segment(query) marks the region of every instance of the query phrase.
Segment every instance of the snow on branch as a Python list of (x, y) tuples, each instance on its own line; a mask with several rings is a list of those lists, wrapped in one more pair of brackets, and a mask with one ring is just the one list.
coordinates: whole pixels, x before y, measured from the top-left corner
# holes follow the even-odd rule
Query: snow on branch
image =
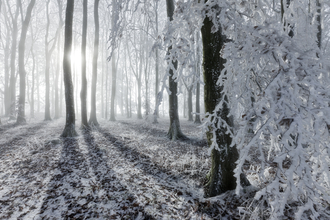
[[(178, 80), (184, 76), (182, 69), (187, 68), (192, 52), (190, 44), (194, 41), (190, 32), (201, 28), (203, 19), (207, 16), (214, 22), (213, 32), (217, 31), (220, 26), (229, 40), (219, 55), (223, 56), (227, 61), (218, 82), (223, 88), (222, 98), (214, 112), (207, 113), (204, 125), (216, 129), (220, 126), (233, 136), (232, 146), (236, 146), (239, 152), (236, 171), (237, 185), (236, 194), (241, 192), (240, 173), (245, 172), (251, 183), (259, 188), (254, 198), (260, 207), (245, 207), (245, 212), (252, 216), (261, 209), (267, 210), (269, 219), (278, 219), (289, 214), (294, 214), (296, 219), (316, 219), (320, 217), (329, 218), (330, 188), (330, 174), (329, 170), (330, 156), (329, 147), (330, 111), (330, 77), (317, 44), (315, 23), (309, 21), (308, 6), (303, 2), (294, 2), (285, 11), (284, 17), (287, 23), (283, 24), (272, 1), (264, 0), (252, 2), (228, 0), (226, 1), (210, 0), (205, 3), (196, 3), (196, 1), (178, 1), (173, 22), (168, 23), (164, 45), (172, 45), (172, 50), (167, 56), (168, 61), (179, 61), (179, 66), (173, 77)], [(234, 129), (215, 114), (221, 107), (226, 102), (236, 123)], [(289, 36), (286, 26), (289, 22), (294, 35)], [(218, 149), (214, 131), (212, 148)]]

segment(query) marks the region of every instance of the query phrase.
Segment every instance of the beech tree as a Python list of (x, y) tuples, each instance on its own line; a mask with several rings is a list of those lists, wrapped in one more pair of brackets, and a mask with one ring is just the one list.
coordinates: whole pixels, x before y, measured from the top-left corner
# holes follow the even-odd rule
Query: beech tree
[[(187, 137), (182, 133), (180, 125), (178, 110), (177, 83), (174, 77), (174, 70), (176, 70), (177, 69), (178, 61), (174, 60), (170, 60), (168, 66), (169, 64), (168, 70), (169, 76), (169, 89), (170, 93), (169, 98), (169, 107), (170, 125), (169, 132), (168, 130), (167, 136), (172, 140), (182, 139), (186, 139)], [(170, 21), (174, 20), (173, 19), (174, 9), (174, 1), (172, 0), (166, 0), (167, 10), (167, 15)], [(172, 49), (172, 44), (168, 49), (168, 54), (170, 54)]]
[(96, 111), (96, 94), (97, 74), (97, 63), (98, 57), (99, 37), (99, 17), (98, 12), (99, 0), (95, 0), (94, 3), (94, 16), (95, 30), (94, 43), (93, 62), (93, 75), (92, 79), (91, 98), (91, 110), (90, 115), (89, 124), (96, 126), (100, 125), (99, 124), (97, 120)]
[(197, 30), (196, 35), (196, 68), (196, 78), (197, 76), (196, 85), (196, 112), (195, 119), (194, 123), (197, 124), (201, 124), (200, 115), (201, 111), (200, 113), (200, 75), (201, 65), (200, 60), (201, 62), (200, 53), (200, 46), (199, 44), (200, 34)]
[[(11, 98), (10, 77), (10, 59), (12, 52), (10, 49), (10, 44), (12, 33), (14, 26), (10, 24), (10, 19), (9, 15), (11, 15), (12, 14), (7, 12), (7, 6), (5, 3), (2, 7), (3, 11), (1, 14), (3, 18), (4, 23), (0, 23), (6, 28), (1, 28), (1, 33), (3, 34), (0, 38), (2, 47), (4, 51), (4, 59), (3, 63), (4, 67), (4, 87), (2, 93), (3, 93), (4, 101), (5, 115), (9, 117), (11, 110)], [(16, 49), (15, 51), (15, 56), (16, 54)]]
[[(21, 33), (19, 44), (19, 52), (18, 63), (19, 67), (20, 85), (20, 89), (19, 100), (18, 104), (19, 104), (18, 108), (17, 123), (18, 124), (26, 123), (25, 114), (25, 107), (26, 79), (26, 73), (24, 60), (25, 54), (25, 45), (26, 35), (28, 30), (28, 26), (30, 22), (33, 6), (34, 8), (35, 0), (31, 0), (27, 8), (26, 15), (24, 20), (22, 24), (22, 28)], [(19, 0), (18, 4), (21, 4), (21, 1)]]
[(74, 98), (73, 87), (72, 76), (71, 63), (72, 41), (72, 26), (73, 20), (74, 4), (74, 0), (68, 0), (67, 3), (65, 21), (65, 32), (64, 47), (63, 68), (64, 74), (63, 78), (64, 78), (65, 91), (66, 113), (66, 124), (61, 136), (64, 137), (73, 137), (77, 135), (75, 128), (75, 119)]
[[(62, 89), (59, 90), (59, 86), (61, 69), (61, 43), (62, 43), (61, 39), (62, 34), (60, 34), (62, 32), (63, 20), (62, 16), (63, 4), (61, 0), (57, 0), (59, 21), (59, 26), (58, 33), (59, 33), (57, 40), (58, 40), (57, 47), (57, 59), (56, 57), (57, 63), (56, 67), (55, 84), (55, 98), (54, 102), (55, 114), (54, 118), (57, 119), (59, 118), (61, 114), (62, 96), (59, 95), (60, 91), (62, 92)], [(61, 89), (62, 87), (62, 83), (60, 83), (60, 87)]]
[(84, 0), (83, 3), (83, 18), (82, 35), (81, 56), (81, 78), (82, 82), (80, 95), (81, 99), (81, 123), (83, 127), (89, 127), (87, 117), (87, 88), (86, 67), (86, 59), (87, 29), (87, 16), (88, 4), (87, 6), (88, 1)]
[[(57, 31), (55, 37), (50, 40), (48, 40), (49, 32), (50, 21), (49, 12), (49, 6), (50, 0), (47, 0), (46, 5), (46, 11), (47, 23), (46, 27), (45, 44), (45, 56), (46, 60), (45, 71), (45, 83), (46, 85), (45, 90), (46, 88), (45, 97), (45, 113), (44, 120), (51, 120), (50, 107), (50, 66), (51, 56), (55, 48), (57, 41), (58, 33), (60, 28), (59, 27)], [(49, 46), (51, 41), (53, 41), (53, 42), (49, 49)]]
[(10, 71), (11, 69), (10, 78), (10, 82), (9, 86), (10, 90), (10, 117), (11, 119), (15, 119), (16, 111), (16, 62), (17, 44), (18, 26), (17, 21), (18, 23), (19, 7), (19, 3), (17, 0), (15, 15), (12, 14), (9, 4), (9, 0), (8, 2), (7, 0), (8, 10), (11, 16), (12, 24), (12, 42), (11, 46), (10, 67)]

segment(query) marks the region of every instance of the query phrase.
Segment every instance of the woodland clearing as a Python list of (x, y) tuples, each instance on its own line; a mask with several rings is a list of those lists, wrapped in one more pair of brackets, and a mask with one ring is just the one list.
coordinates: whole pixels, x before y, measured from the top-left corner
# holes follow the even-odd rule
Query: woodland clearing
[(208, 199), (203, 198), (203, 181), (209, 169), (210, 163), (206, 140), (202, 136), (201, 128), (191, 122), (181, 121), (182, 130), (190, 139), (185, 141), (171, 141), (165, 136), (169, 125), (168, 119), (160, 119), (160, 124), (153, 124), (146, 120), (125, 119), (121, 118), (115, 122), (100, 119), (100, 126), (87, 131), (77, 129), (79, 136), (75, 138), (59, 138), (64, 125), (64, 119), (54, 120), (49, 122), (34, 120), (29, 121), (27, 125), (17, 126), (5, 120), (0, 127), (0, 219), (216, 219), (240, 219), (240, 214), (237, 207), (245, 202), (242, 196), (238, 198), (232, 191), (223, 195)]

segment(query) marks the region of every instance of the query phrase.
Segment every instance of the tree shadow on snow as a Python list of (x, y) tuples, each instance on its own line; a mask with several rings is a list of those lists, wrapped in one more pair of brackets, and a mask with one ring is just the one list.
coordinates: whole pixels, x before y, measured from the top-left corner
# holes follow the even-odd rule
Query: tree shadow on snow
[[(120, 123), (126, 126), (140, 134), (146, 134), (148, 133), (155, 137), (167, 137), (167, 130), (165, 130), (157, 128), (152, 128), (145, 126), (142, 125), (144, 124), (139, 124), (131, 123), (124, 121), (117, 121)], [(180, 139), (175, 141), (175, 142), (191, 144), (196, 146), (203, 147), (207, 147), (207, 142), (205, 139), (201, 139), (189, 137), (185, 139)]]
[[(12, 150), (15, 148), (21, 147), (21, 144), (18, 142), (20, 141), (27, 137), (32, 136), (35, 134), (47, 125), (49, 123), (48, 122), (43, 122), (45, 121), (38, 123), (30, 127), (27, 125), (23, 126), (26, 127), (26, 131), (22, 133), (19, 132), (9, 140), (2, 144), (0, 144), (0, 157), (5, 154), (6, 154), (7, 151)], [(9, 126), (8, 129), (16, 127), (17, 126)]]
[(117, 179), (116, 174), (108, 165), (109, 161), (105, 149), (100, 149), (99, 145), (95, 143), (95, 139), (93, 135), (91, 130), (87, 129), (89, 130), (84, 130), (84, 139), (88, 147), (89, 161), (95, 177), (97, 187), (104, 190), (106, 193), (97, 199), (106, 204), (109, 201), (115, 202), (117, 206), (116, 209), (124, 212), (115, 214), (112, 215), (108, 214), (107, 218), (121, 218), (129, 216), (130, 219), (134, 219), (138, 217), (143, 217), (143, 219), (154, 219), (143, 211), (143, 207), (140, 207), (136, 201), (136, 196), (128, 191), (128, 189), (119, 182), (121, 181)]
[(88, 201), (92, 198), (92, 195), (85, 195), (84, 194), (84, 186), (81, 179), (88, 179), (88, 167), (83, 155), (79, 151), (79, 146), (77, 140), (74, 138), (62, 138), (63, 145), (62, 150), (54, 175), (48, 185), (47, 193), (40, 210), (40, 216), (47, 219), (52, 217), (66, 219), (83, 219), (84, 217), (94, 217), (95, 213), (89, 211), (87, 202), (82, 202), (82, 196), (84, 195), (84, 199)]
[(179, 181), (182, 176), (178, 175), (172, 173), (172, 171), (163, 167), (152, 161), (151, 157), (150, 156), (143, 153), (125, 143), (125, 140), (120, 140), (103, 129), (102, 128), (98, 128), (98, 130), (103, 137), (105, 138), (122, 153), (125, 158), (127, 158), (127, 161), (133, 163), (138, 161), (139, 162), (136, 166), (144, 173), (151, 176), (156, 179), (160, 181), (165, 180), (171, 182), (175, 182)]

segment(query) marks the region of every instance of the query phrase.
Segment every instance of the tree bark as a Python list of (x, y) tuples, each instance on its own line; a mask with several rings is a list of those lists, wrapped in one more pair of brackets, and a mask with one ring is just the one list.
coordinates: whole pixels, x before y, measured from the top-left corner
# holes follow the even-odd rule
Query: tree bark
[[(28, 6), (25, 18), (22, 24), (22, 28), (21, 33), (19, 44), (19, 60), (18, 58), (19, 63), (19, 67), (20, 85), (20, 92), (19, 99), (18, 114), (16, 124), (21, 124), (26, 123), (25, 114), (25, 102), (26, 82), (26, 73), (24, 63), (25, 47), (25, 43), (28, 27), (31, 17), (32, 10), (35, 4), (35, 0), (31, 0), (31, 1)], [(21, 1), (18, 2), (21, 4)]]
[(193, 110), (192, 97), (193, 93), (192, 95), (193, 86), (191, 86), (189, 87), (187, 93), (188, 91), (188, 121), (193, 121), (193, 116), (192, 114)]
[[(207, 177), (208, 181), (205, 187), (205, 196), (208, 197), (216, 196), (229, 190), (234, 190), (236, 187), (236, 179), (234, 176), (234, 171), (238, 157), (238, 152), (235, 146), (234, 147), (230, 147), (232, 140), (231, 135), (226, 133), (226, 129), (218, 124), (220, 120), (216, 119), (215, 128), (220, 127), (214, 131), (210, 125), (207, 135), (208, 145), (211, 146), (213, 137), (213, 132), (215, 132), (216, 140), (219, 150), (216, 149), (212, 149), (211, 154), (211, 158), (212, 162), (211, 169)], [(221, 26), (217, 32), (212, 32), (213, 22), (207, 17), (203, 20), (203, 25), (201, 31), (202, 35), (203, 47), (204, 87), (204, 95), (205, 111), (211, 113), (215, 110), (215, 108), (222, 98), (222, 93), (223, 87), (217, 85), (217, 81), (224, 67), (226, 60), (220, 56), (220, 51), (224, 45), (227, 37), (222, 34)], [(224, 103), (222, 107), (216, 114), (216, 117), (225, 121), (229, 126), (233, 127), (233, 119), (228, 117), (229, 111), (229, 107)], [(243, 185), (249, 185), (247, 179), (243, 177), (242, 182)]]
[(321, 50), (322, 42), (322, 20), (321, 22), (322, 18), (322, 6), (320, 0), (316, 0), (317, 13), (316, 17), (317, 25), (317, 40), (318, 46)]
[(201, 62), (200, 53), (200, 47), (199, 45), (200, 33), (197, 33), (196, 36), (196, 73), (197, 77), (196, 86), (196, 112), (195, 119), (194, 123), (197, 124), (201, 124), (200, 115), (199, 116), (200, 112), (200, 60)]
[[(177, 83), (174, 78), (173, 80), (173, 75), (174, 73), (172, 68), (170, 68), (169, 73), (169, 89), (171, 93), (169, 96), (169, 109), (170, 123), (170, 127), (168, 132), (167, 135), (171, 140), (186, 139), (188, 138), (182, 133), (180, 125), (178, 110), (178, 106), (177, 87)], [(171, 22), (173, 20), (174, 8), (174, 1), (172, 0), (166, 0), (167, 10), (167, 15)], [(173, 68), (177, 69), (178, 62), (174, 60), (173, 64)], [(170, 53), (172, 48), (172, 46), (171, 45), (168, 49), (168, 53)]]
[(116, 70), (115, 53), (115, 51), (114, 50), (111, 58), (112, 72), (112, 77), (111, 94), (111, 102), (110, 117), (110, 121), (116, 121), (115, 114), (115, 110), (116, 104), (115, 106), (116, 89), (116, 77), (117, 79)]
[(64, 74), (63, 77), (65, 89), (66, 114), (66, 124), (61, 136), (64, 137), (73, 137), (77, 135), (75, 128), (75, 119), (74, 98), (72, 78), (71, 62), (72, 40), (72, 26), (73, 20), (74, 4), (74, 0), (68, 0), (67, 3), (65, 23), (65, 36), (64, 49), (63, 66), (63, 70)]
[(35, 55), (33, 51), (33, 49), (31, 49), (32, 58), (33, 60), (32, 77), (31, 94), (30, 111), (30, 117), (33, 118), (34, 118), (34, 98), (35, 82), (35, 65), (36, 67)]
[(12, 17), (12, 26), (13, 24), (12, 33), (12, 41), (11, 52), (10, 67), (11, 71), (10, 78), (10, 87), (9, 85), (10, 91), (10, 117), (11, 119), (15, 119), (16, 111), (16, 63), (15, 65), (16, 57), (17, 38), (18, 32), (17, 21), (19, 13), (19, 6), (18, 1), (16, 7), (15, 17)]
[(99, 124), (97, 120), (96, 111), (96, 94), (97, 74), (97, 64), (98, 56), (99, 36), (99, 17), (98, 12), (99, 0), (95, 0), (94, 3), (94, 12), (95, 32), (94, 44), (93, 63), (93, 74), (92, 81), (91, 100), (91, 110), (90, 115), (89, 124), (96, 126), (100, 125)]
[(50, 49), (49, 48), (49, 44), (48, 39), (50, 22), (49, 13), (49, 6), (50, 0), (47, 0), (46, 5), (46, 12), (47, 22), (45, 40), (45, 54), (46, 58), (45, 73), (45, 83), (46, 87), (45, 98), (45, 111), (44, 120), (46, 121), (51, 120), (50, 107), (50, 68), (51, 56), (55, 48), (56, 43), (58, 34), (58, 32), (56, 32), (56, 35), (54, 39), (54, 42)]
[(86, 54), (87, 34), (87, 5), (88, 1), (87, 0), (83, 0), (83, 18), (82, 35), (81, 56), (81, 72), (82, 82), (80, 95), (81, 101), (81, 124), (83, 128), (87, 128), (89, 127), (87, 117), (87, 88), (86, 67)]
[[(10, 25), (8, 21), (8, 17), (6, 16), (4, 16), (6, 27), (6, 39), (4, 44), (1, 40), (4, 50), (4, 67), (5, 75), (4, 94), (4, 100), (5, 114), (6, 116), (10, 116), (11, 104), (10, 81), (9, 63), (10, 61), (9, 60), (11, 52), (10, 47), (10, 43), (9, 43), (11, 39)], [(8, 15), (5, 4), (3, 8), (4, 12), (4, 15)]]
[[(157, 119), (159, 116), (159, 111), (160, 99), (158, 98), (159, 80), (159, 53), (158, 48), (155, 48), (155, 104), (154, 119), (153, 123), (158, 123)], [(155, 16), (156, 34), (156, 38), (158, 38), (158, 0), (156, 0), (155, 3)]]

